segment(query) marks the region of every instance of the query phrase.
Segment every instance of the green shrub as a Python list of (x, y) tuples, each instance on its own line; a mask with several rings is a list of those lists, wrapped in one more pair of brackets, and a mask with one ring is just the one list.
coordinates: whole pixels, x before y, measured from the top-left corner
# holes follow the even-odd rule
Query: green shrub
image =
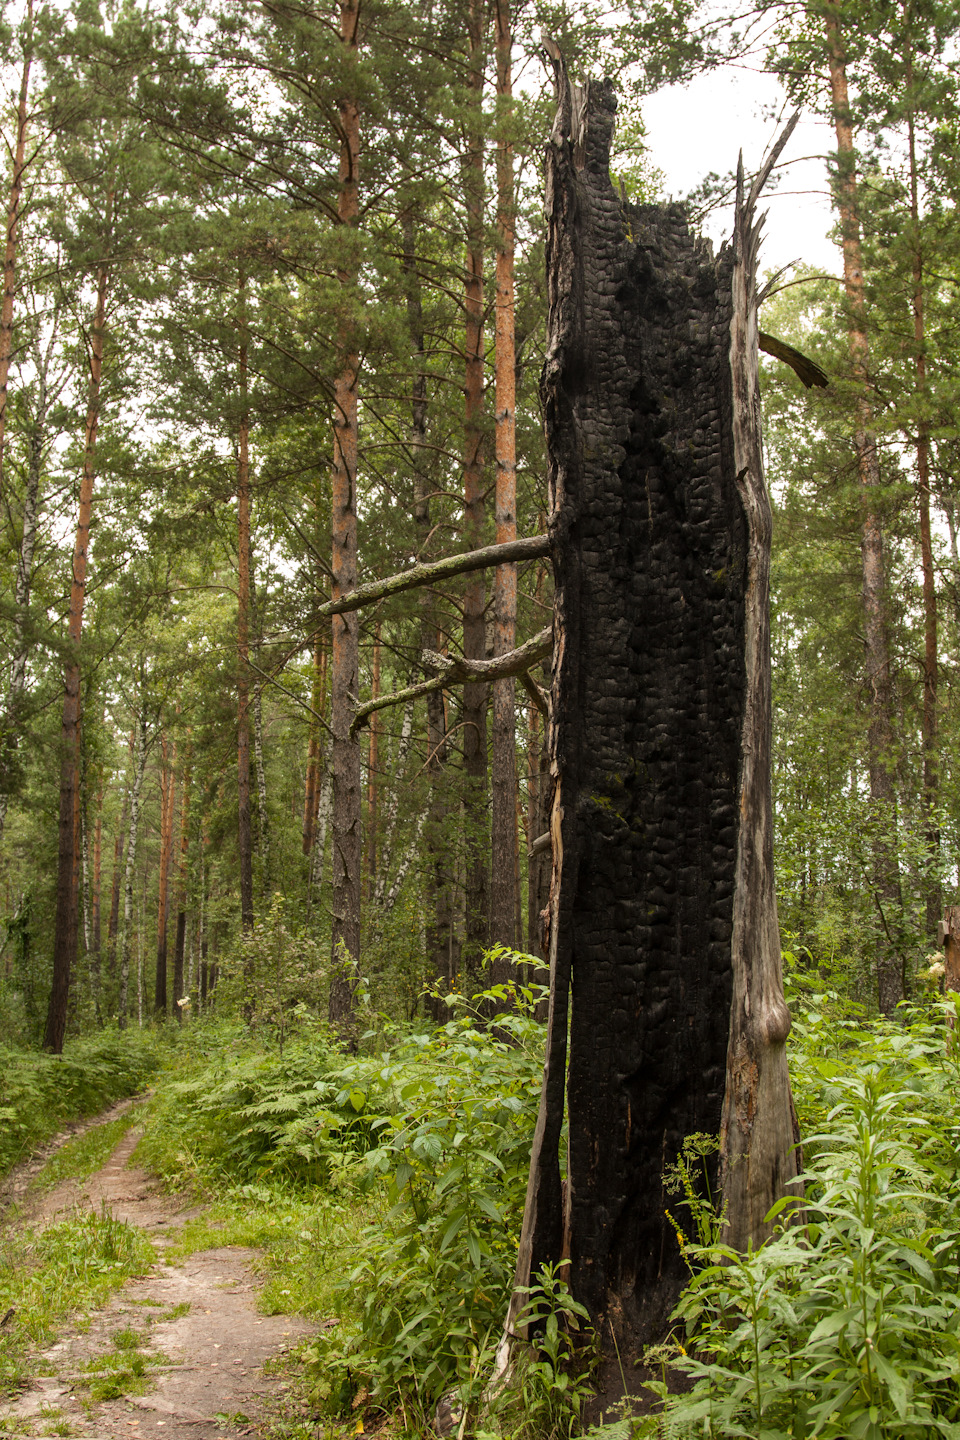
[(110, 1104), (140, 1091), (160, 1061), (154, 1040), (135, 1031), (122, 1036), (102, 1033), (71, 1042), (62, 1056), (0, 1048), (0, 1175), (67, 1122), (95, 1114)]
[(806, 1224), (788, 1228), (758, 1251), (743, 1256), (719, 1244), (687, 1246), (694, 1273), (675, 1313), (687, 1335), (673, 1363), (696, 1381), (691, 1393), (668, 1401), (666, 1422), (670, 1434), (712, 1437), (752, 1436), (760, 1440), (915, 1440), (921, 1436), (960, 1437), (960, 1187), (956, 1160), (960, 1118), (953, 1042), (936, 1008), (912, 1016), (912, 1023), (864, 1023), (853, 1015), (840, 1026), (816, 1007), (800, 1021), (792, 1065), (802, 1109), (821, 1118), (820, 1130), (805, 1137)]

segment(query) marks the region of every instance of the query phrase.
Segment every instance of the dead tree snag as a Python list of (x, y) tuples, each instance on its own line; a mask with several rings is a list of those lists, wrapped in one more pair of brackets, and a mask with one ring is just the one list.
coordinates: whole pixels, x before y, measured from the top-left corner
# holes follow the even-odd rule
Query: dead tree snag
[[(660, 1337), (687, 1273), (666, 1210), (662, 1173), (692, 1132), (724, 1133), (728, 1231), (735, 1244), (762, 1238), (765, 1211), (794, 1177), (792, 1110), (783, 1047), (790, 1021), (783, 1002), (772, 870), (768, 597), (770, 514), (760, 461), (755, 272), (758, 230), (752, 214), (762, 176), (738, 209), (736, 241), (718, 255), (691, 231), (680, 205), (634, 207), (619, 200), (609, 180), (608, 155), (616, 102), (609, 82), (570, 85), (557, 58), (561, 96), (547, 157), (548, 338), (542, 389), (548, 437), (552, 548), (556, 589), (550, 755), (552, 856), (549, 933), (551, 992), (546, 1066), (518, 1264), (518, 1286), (545, 1261), (569, 1260), (570, 1288), (588, 1308), (613, 1363), (603, 1389), (616, 1390), (646, 1343)], [(558, 1155), (565, 1104), (569, 1128), (566, 1184), (562, 1186)], [(506, 1365), (513, 1315), (499, 1360)]]

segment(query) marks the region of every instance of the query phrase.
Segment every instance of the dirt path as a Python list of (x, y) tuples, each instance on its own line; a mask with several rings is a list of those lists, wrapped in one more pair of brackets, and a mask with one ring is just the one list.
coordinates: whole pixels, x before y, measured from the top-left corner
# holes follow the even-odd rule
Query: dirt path
[[(165, 1261), (163, 1253), (178, 1225), (202, 1212), (161, 1193), (146, 1171), (128, 1164), (140, 1135), (134, 1128), (124, 1139), (101, 1170), (85, 1182), (68, 1181), (34, 1200), (26, 1193), (20, 1211), (32, 1225), (43, 1225), (79, 1206), (108, 1209), (115, 1218), (146, 1231), (158, 1252), (157, 1264), (147, 1276), (128, 1282), (86, 1328), (77, 1327), (37, 1359), (37, 1379), (15, 1402), (0, 1407), (0, 1436), (63, 1433), (111, 1440), (150, 1433), (164, 1440), (206, 1440), (226, 1434), (265, 1437), (267, 1411), (275, 1411), (288, 1386), (279, 1375), (263, 1375), (263, 1363), (277, 1358), (312, 1329), (297, 1317), (259, 1315), (256, 1310), (255, 1251), (231, 1247), (204, 1251), (175, 1264)], [(108, 1354), (121, 1361), (138, 1335), (141, 1343), (133, 1350), (150, 1380), (146, 1393), (94, 1401), (87, 1386), (89, 1361)], [(115, 1118), (116, 1108), (101, 1119)]]

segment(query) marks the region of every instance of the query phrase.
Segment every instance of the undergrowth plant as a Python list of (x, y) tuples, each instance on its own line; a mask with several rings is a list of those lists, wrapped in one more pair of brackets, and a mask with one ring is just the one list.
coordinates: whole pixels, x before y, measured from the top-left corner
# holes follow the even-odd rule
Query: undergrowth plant
[(123, 1035), (101, 1033), (70, 1042), (62, 1056), (0, 1048), (0, 1175), (39, 1145), (65, 1123), (92, 1115), (118, 1100), (140, 1092), (159, 1064), (159, 1048), (153, 1038), (132, 1031)]
[[(960, 1116), (954, 1040), (937, 1005), (903, 1017), (906, 1023), (868, 1022), (836, 998), (824, 994), (800, 1014), (792, 1065), (801, 1115), (816, 1116), (820, 1126), (804, 1138), (805, 1211), (758, 1251), (742, 1255), (715, 1241), (686, 1246), (695, 1273), (677, 1308), (674, 1365), (695, 1381), (691, 1393), (669, 1399), (662, 1422), (669, 1435), (766, 1440), (917, 1440), (924, 1435), (960, 1440), (960, 1184), (956, 1163)], [(784, 1222), (795, 1201), (779, 1206)]]
[(29, 1351), (49, 1344), (57, 1325), (65, 1316), (98, 1306), (130, 1277), (146, 1272), (156, 1259), (152, 1246), (141, 1232), (103, 1212), (81, 1212), (36, 1234), (22, 1233), (6, 1238), (0, 1248), (0, 1310), (10, 1318), (0, 1330), (0, 1393), (11, 1393), (21, 1384)]

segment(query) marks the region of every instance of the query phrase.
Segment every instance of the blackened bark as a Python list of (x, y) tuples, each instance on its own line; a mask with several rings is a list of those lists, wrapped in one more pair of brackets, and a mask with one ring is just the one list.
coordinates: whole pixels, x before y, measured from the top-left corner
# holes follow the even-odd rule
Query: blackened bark
[[(665, 1213), (663, 1173), (690, 1133), (720, 1131), (731, 1015), (738, 905), (776, 927), (761, 898), (736, 895), (745, 868), (741, 851), (745, 718), (770, 700), (748, 671), (763, 643), (747, 625), (757, 548), (770, 544), (745, 511), (737, 460), (731, 354), (735, 252), (726, 246), (719, 256), (691, 233), (680, 205), (631, 207), (617, 198), (608, 176), (608, 150), (616, 103), (608, 82), (575, 88), (561, 75), (561, 106), (547, 154), (548, 345), (542, 385), (547, 434), (556, 601), (550, 754), (552, 858), (549, 937), (551, 992), (545, 1076), (518, 1265), (520, 1286), (542, 1261), (569, 1258), (568, 1280), (615, 1360), (606, 1379), (617, 1390), (646, 1343), (661, 1336), (688, 1271)], [(568, 1172), (562, 1198), (558, 1163), (567, 1061)], [(564, 1055), (570, 992), (569, 1055)]]

